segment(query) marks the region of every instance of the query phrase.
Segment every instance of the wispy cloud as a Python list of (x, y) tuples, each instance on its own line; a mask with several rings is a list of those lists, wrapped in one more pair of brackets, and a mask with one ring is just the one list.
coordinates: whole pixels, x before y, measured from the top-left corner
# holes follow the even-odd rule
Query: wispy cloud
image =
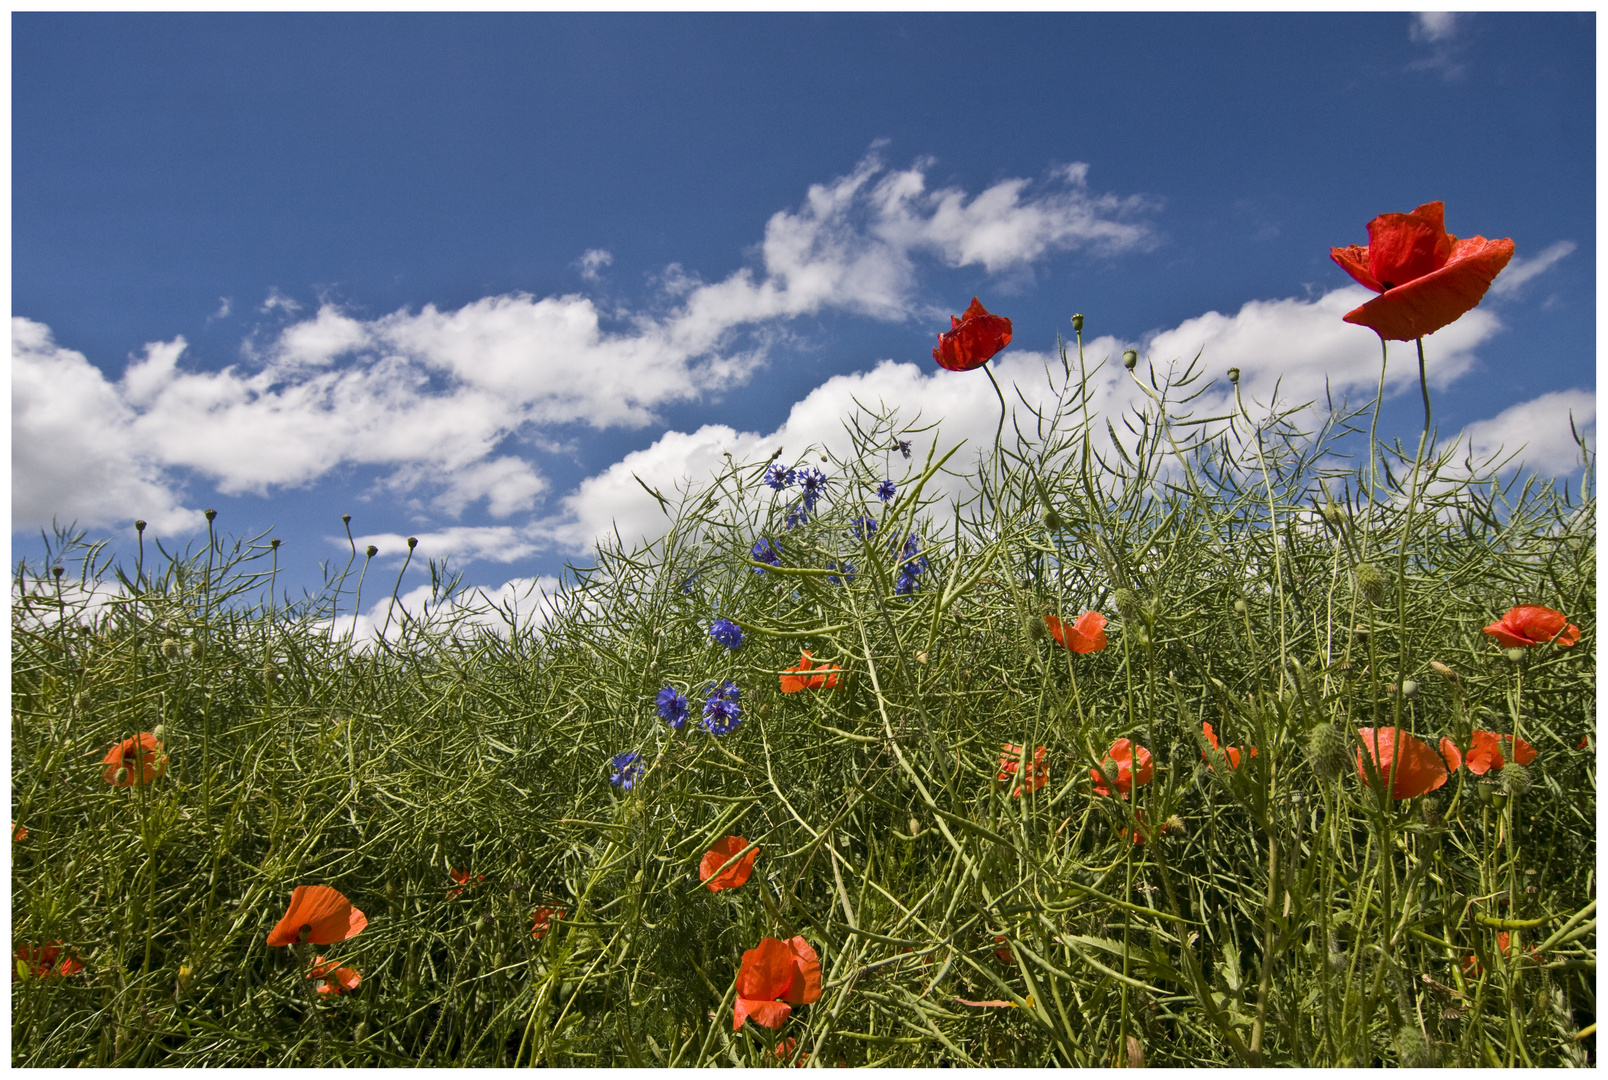
[(611, 253), (602, 249), (591, 249), (585, 252), (577, 264), (583, 279), (592, 283), (599, 283), (602, 277), (601, 270), (613, 263), (613, 257)]
[(1507, 295), (1515, 293), (1524, 285), (1576, 250), (1577, 245), (1572, 241), (1565, 240), (1552, 244), (1530, 259), (1515, 257), (1491, 285), (1490, 292), (1495, 295)]
[(270, 288), (270, 293), (258, 310), (265, 315), (279, 309), (289, 316), (302, 309), (302, 305), (293, 299), (281, 293), (278, 287)]
[(1467, 16), (1446, 12), (1421, 12), (1415, 14), (1409, 28), (1409, 38), (1413, 43), (1427, 46), (1429, 54), (1409, 63), (1408, 69), (1438, 72), (1446, 81), (1455, 81), (1464, 74), (1465, 69), (1458, 59), (1465, 47), (1460, 35)]

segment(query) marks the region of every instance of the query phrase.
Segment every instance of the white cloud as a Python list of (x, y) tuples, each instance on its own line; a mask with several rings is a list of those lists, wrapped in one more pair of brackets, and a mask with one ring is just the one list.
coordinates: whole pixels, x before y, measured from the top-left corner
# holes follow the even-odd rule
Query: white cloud
[[(534, 554), (538, 547), (522, 528), (511, 526), (462, 526), (414, 534), (418, 544), (413, 554), (414, 561), (422, 564), (426, 559), (449, 560), (455, 567), (477, 560), (508, 563)], [(379, 533), (354, 537), (352, 541), (360, 552), (372, 545), (379, 549), (377, 557), (391, 557), (390, 561), (400, 562), (407, 552), (406, 537), (395, 533)], [(328, 537), (331, 543), (343, 548), (348, 547), (346, 537)]]
[[(1061, 167), (1041, 181), (1005, 179), (972, 198), (955, 187), (927, 190), (927, 162), (889, 172), (874, 149), (849, 176), (810, 189), (798, 210), (778, 212), (768, 221), (757, 264), (710, 284), (673, 266), (664, 275), (666, 311), (603, 313), (586, 295), (486, 297), (449, 312), (431, 305), (364, 320), (328, 303), (246, 352), (247, 363), (213, 371), (184, 370), (185, 339), (151, 343), (114, 385), (86, 362), (30, 354), (16, 380), (28, 442), (16, 460), (37, 465), (38, 482), (25, 477), (15, 505), (34, 515), (55, 511), (101, 521), (127, 515), (130, 504), (154, 520), (187, 520), (163, 485), (162, 469), (188, 468), (229, 495), (308, 485), (342, 467), (368, 464), (388, 471), (380, 486), (423, 496), (454, 517), (481, 499), (497, 518), (533, 511), (547, 484), (532, 465), (508, 452), (512, 441), (547, 442), (552, 426), (641, 427), (656, 421), (658, 408), (741, 383), (766, 360), (768, 345), (786, 320), (831, 309), (896, 320), (918, 315), (915, 261), (922, 256), (993, 272), (1019, 268), (1050, 253), (1081, 248), (1105, 256), (1153, 243), (1151, 231), (1136, 218), (1150, 207), (1143, 199), (1091, 193), (1084, 164)], [(301, 306), (275, 288), (259, 310), (294, 316)], [(32, 371), (51, 362), (72, 376), (26, 381)], [(593, 249), (582, 258), (583, 272), (607, 265), (609, 253)]]
[(1457, 15), (1451, 12), (1420, 12), (1415, 15), (1409, 31), (1411, 40), (1417, 43), (1426, 43), (1433, 44), (1449, 39), (1455, 34), (1457, 25)]
[(596, 283), (601, 281), (601, 270), (613, 263), (613, 255), (605, 249), (588, 249), (578, 262), (582, 278), (589, 282)]
[(421, 585), (393, 599), (389, 594), (373, 604), (366, 613), (346, 614), (317, 625), (337, 639), (346, 639), (359, 649), (371, 648), (381, 637), (393, 642), (399, 640), (409, 619), (438, 630), (451, 626), (460, 631), (481, 629), (507, 636), (514, 627), (539, 632), (548, 625), (563, 600), (558, 578), (551, 576), (511, 579), (497, 589), (471, 588), (443, 603), (432, 604), (433, 592), (431, 585)]
[(1514, 466), (1522, 466), (1544, 476), (1559, 476), (1571, 473), (1581, 466), (1581, 452), (1573, 437), (1571, 421), (1593, 450), (1595, 446), (1595, 394), (1584, 390), (1567, 390), (1548, 393), (1510, 407), (1492, 418), (1468, 425), (1464, 432), (1476, 464), (1497, 456), (1514, 455)]
[(1429, 54), (1408, 64), (1408, 70), (1438, 71), (1446, 81), (1457, 81), (1464, 73), (1464, 66), (1456, 59), (1463, 51), (1464, 44), (1459, 38), (1464, 17), (1448, 12), (1422, 12), (1415, 15), (1409, 27), (1409, 37), (1412, 42), (1429, 46)]
[(1514, 257), (1503, 272), (1499, 274), (1490, 287), (1492, 295), (1506, 295), (1515, 293), (1526, 283), (1547, 270), (1574, 251), (1578, 245), (1571, 241), (1559, 241), (1547, 247), (1534, 257), (1529, 259)]
[[(13, 318), (12, 411), (12, 529), (47, 527), (54, 518), (84, 526), (126, 526), (143, 517), (157, 534), (187, 531), (200, 527), (201, 514), (182, 505), (180, 496), (163, 478), (158, 454), (134, 430), (135, 411), (83, 354), (56, 345), (47, 326), (24, 318)], [(158, 370), (166, 353), (159, 347), (139, 367)]]

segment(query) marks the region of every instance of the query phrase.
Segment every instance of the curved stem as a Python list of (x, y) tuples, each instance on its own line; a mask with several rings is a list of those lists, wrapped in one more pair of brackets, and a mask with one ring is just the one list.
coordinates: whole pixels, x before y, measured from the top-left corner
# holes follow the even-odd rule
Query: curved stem
[(1002, 455), (1001, 444), (1003, 428), (1007, 411), (1006, 404), (1000, 387), (986, 361), (982, 366), (995, 390), (1001, 406), (1000, 418), (996, 433), (995, 445), (997, 457)]

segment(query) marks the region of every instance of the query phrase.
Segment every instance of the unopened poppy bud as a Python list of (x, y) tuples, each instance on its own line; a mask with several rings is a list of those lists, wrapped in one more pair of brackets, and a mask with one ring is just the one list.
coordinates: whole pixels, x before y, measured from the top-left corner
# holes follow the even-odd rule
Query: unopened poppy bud
[(1337, 526), (1344, 522), (1345, 516), (1343, 508), (1333, 501), (1329, 501), (1322, 508), (1322, 515), (1327, 523)]
[(368, 1031), (368, 1025), (366, 1021), (360, 1021), (353, 1030), (353, 1040), (357, 1042), (361, 1042), (367, 1037)]
[(129, 779), (129, 770), (125, 767), (120, 767), (114, 775), (114, 785), (120, 787), (128, 785)]
[(166, 732), (165, 725), (159, 724), (152, 729), (151, 734), (153, 738), (159, 742), (166, 737)]
[(1046, 528), (1052, 531), (1060, 531), (1064, 526), (1064, 519), (1053, 509), (1046, 509), (1043, 514), (1043, 521)]
[(199, 641), (193, 641), (190, 646), (190, 654), (192, 659), (198, 659), (202, 656), (204, 651), (203, 644)]
[(919, 835), (921, 828), (921, 824), (918, 819), (911, 817), (908, 822), (908, 826), (909, 834), (913, 837)]
[(1028, 635), (1033, 641), (1043, 640), (1048, 634), (1048, 627), (1042, 618), (1034, 616), (1027, 619), (1025, 624)]
[(378, 549), (376, 545), (371, 544), (366, 547), (365, 553), (367, 557), (372, 558), (378, 554)]
[(1346, 768), (1346, 749), (1344, 736), (1332, 723), (1324, 722), (1313, 728), (1308, 734), (1307, 755), (1315, 774), (1325, 780), (1333, 780)]
[(1504, 655), (1509, 662), (1518, 663), (1524, 659), (1524, 651), (1522, 648), (1514, 647), (1504, 649)]
[(278, 538), (272, 538), (270, 541), (270, 547), (276, 550), (281, 546), (282, 541)]
[(1515, 762), (1505, 764), (1500, 775), (1502, 790), (1509, 795), (1520, 795), (1529, 789), (1531, 782), (1531, 776), (1528, 768)]
[(162, 655), (169, 660), (176, 660), (180, 654), (180, 642), (175, 638), (168, 637), (163, 640), (160, 647)]
[(1416, 697), (1419, 689), (1419, 684), (1414, 680), (1408, 679), (1403, 681), (1401, 688), (1402, 693), (1405, 698), (1412, 699)]
[(1233, 606), (1234, 611), (1238, 614), (1245, 614), (1249, 608), (1243, 599), (1235, 599)]
[(1138, 360), (1138, 353), (1134, 350), (1130, 349), (1124, 351), (1122, 361), (1125, 368), (1130, 371), (1135, 370)]
[(1430, 1065), (1429, 1045), (1422, 1031), (1416, 1026), (1409, 1024), (1399, 1029), (1395, 1037), (1395, 1044), (1398, 1056), (1398, 1064), (1405, 1068), (1424, 1068)]
[(1075, 333), (1081, 333), (1084, 323), (1084, 315), (1080, 313), (1072, 316), (1071, 320)]
[(1133, 592), (1125, 587), (1120, 587), (1113, 592), (1113, 601), (1125, 619), (1137, 621), (1140, 616), (1137, 598)]
[(1241, 372), (1238, 367), (1232, 367), (1228, 369), (1227, 374), (1229, 379), (1233, 384), (1237, 384), (1240, 378)]
[(1185, 828), (1185, 823), (1181, 816), (1175, 814), (1170, 816), (1164, 821), (1160, 831), (1164, 834), (1169, 833), (1181, 833)]
[(1370, 563), (1359, 563), (1353, 570), (1354, 586), (1357, 592), (1373, 603), (1377, 604), (1383, 601), (1387, 593), (1388, 583), (1382, 572)]
[(1437, 661), (1431, 661), (1429, 666), (1433, 670), (1449, 683), (1456, 684), (1458, 681), (1458, 677), (1454, 670), (1444, 663)]
[(1328, 958), (1328, 964), (1331, 971), (1336, 973), (1340, 973), (1346, 971), (1348, 960), (1344, 952), (1337, 951), (1329, 953)]
[(1435, 797), (1425, 797), (1420, 804), (1420, 811), (1422, 818), (1426, 825), (1433, 827), (1440, 825), (1443, 819), (1441, 802)]

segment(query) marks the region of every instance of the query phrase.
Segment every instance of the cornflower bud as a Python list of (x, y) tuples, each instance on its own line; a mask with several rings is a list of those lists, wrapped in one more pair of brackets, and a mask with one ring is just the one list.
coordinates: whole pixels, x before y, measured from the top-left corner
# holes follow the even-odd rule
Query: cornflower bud
[(1355, 590), (1372, 603), (1377, 604), (1383, 601), (1387, 593), (1388, 583), (1383, 573), (1376, 567), (1369, 563), (1360, 563), (1352, 570)]
[(1333, 780), (1346, 768), (1346, 749), (1344, 736), (1332, 723), (1324, 722), (1313, 728), (1308, 734), (1307, 755), (1316, 775), (1325, 780)]
[(1507, 763), (1502, 769), (1500, 775), (1502, 790), (1509, 795), (1520, 795), (1529, 789), (1531, 782), (1531, 776), (1528, 768), (1515, 762)]

